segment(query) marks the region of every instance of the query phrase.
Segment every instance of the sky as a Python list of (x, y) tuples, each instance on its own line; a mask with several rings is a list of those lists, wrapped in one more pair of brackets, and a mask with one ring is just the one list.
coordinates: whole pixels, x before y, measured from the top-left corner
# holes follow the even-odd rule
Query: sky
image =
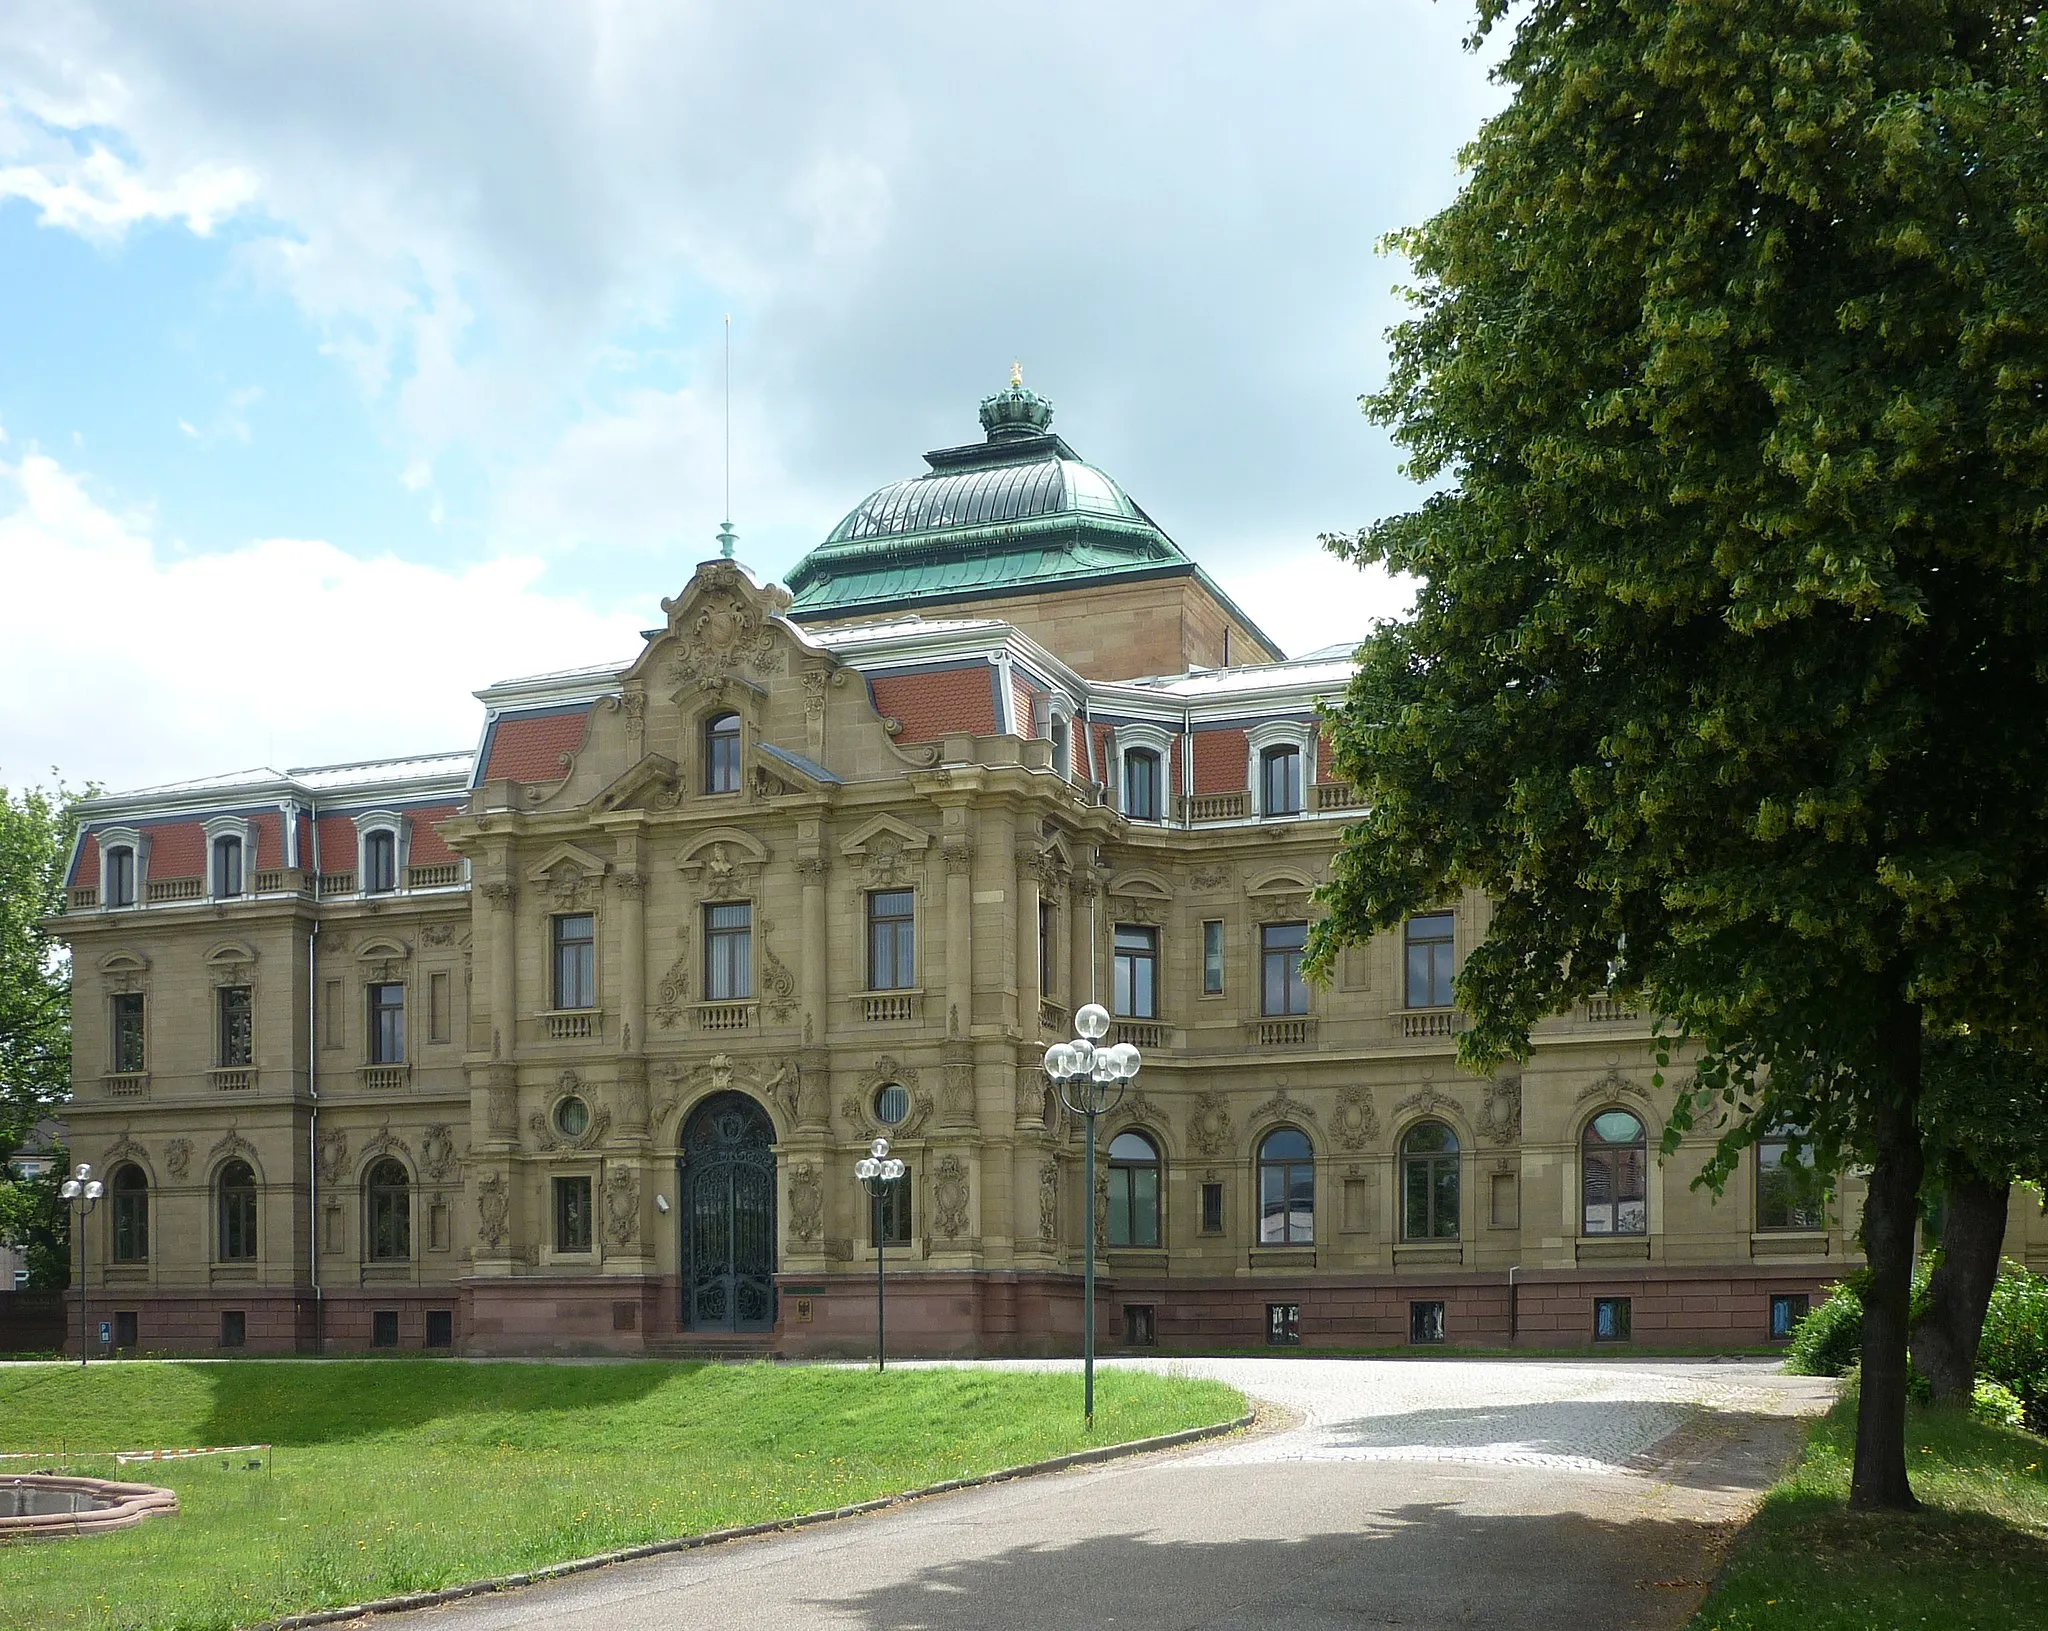
[(635, 4), (9, 0), (0, 31), (0, 783), (135, 786), (247, 767), (346, 761), (472, 745), (483, 716), (471, 693), (498, 678), (631, 657), (724, 519), (723, 333), (731, 331), (731, 515), (747, 565), (778, 579), (870, 490), (924, 469), (921, 452), (979, 438), (975, 409), (1018, 361), (1078, 453), (1109, 471), (1291, 653), (1357, 637), (1406, 603), (1403, 585), (1335, 562), (1316, 542), (1418, 502), (1390, 440), (1357, 407), (1382, 378), (1404, 267), (1375, 246), (1454, 196), (1459, 149), (1500, 102), (1457, 0), (961, 4)]

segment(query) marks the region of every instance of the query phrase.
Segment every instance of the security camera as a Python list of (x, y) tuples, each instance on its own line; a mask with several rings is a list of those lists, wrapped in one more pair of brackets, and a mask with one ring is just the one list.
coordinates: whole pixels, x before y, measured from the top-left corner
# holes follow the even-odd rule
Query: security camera
[(665, 1215), (671, 1210), (666, 1196), (658, 1193), (655, 1197), (655, 1203), (658, 1213)]

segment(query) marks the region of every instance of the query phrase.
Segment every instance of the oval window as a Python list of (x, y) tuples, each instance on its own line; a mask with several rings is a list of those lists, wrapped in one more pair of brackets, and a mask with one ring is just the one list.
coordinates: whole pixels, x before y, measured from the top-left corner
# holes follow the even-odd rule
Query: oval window
[(580, 1138), (588, 1128), (590, 1117), (587, 1105), (580, 1097), (570, 1096), (561, 1100), (555, 1108), (554, 1120), (557, 1131), (566, 1138), (573, 1139)]
[(884, 1086), (878, 1092), (875, 1103), (875, 1114), (878, 1121), (887, 1126), (896, 1126), (902, 1123), (910, 1114), (911, 1102), (907, 1089), (900, 1084), (891, 1083)]

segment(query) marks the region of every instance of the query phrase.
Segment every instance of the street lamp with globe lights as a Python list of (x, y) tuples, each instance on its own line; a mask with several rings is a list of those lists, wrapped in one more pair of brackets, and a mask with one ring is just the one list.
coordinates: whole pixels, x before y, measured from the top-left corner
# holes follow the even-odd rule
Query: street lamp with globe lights
[(889, 1142), (885, 1136), (873, 1140), (869, 1155), (855, 1165), (855, 1174), (871, 1195), (877, 1262), (877, 1371), (885, 1369), (885, 1290), (884, 1271), (885, 1237), (883, 1202), (889, 1186), (902, 1181), (907, 1171), (904, 1161), (889, 1156)]
[(1130, 1044), (1097, 1045), (1108, 1030), (1111, 1016), (1100, 1004), (1089, 1003), (1075, 1013), (1076, 1041), (1052, 1044), (1046, 1051), (1043, 1068), (1069, 1112), (1085, 1117), (1084, 1338), (1084, 1415), (1087, 1428), (1093, 1425), (1095, 1333), (1095, 1218), (1096, 1118), (1115, 1109), (1123, 1100), (1127, 1083), (1137, 1075), (1142, 1063), (1139, 1050)]
[(81, 1303), (81, 1366), (89, 1361), (89, 1290), (87, 1282), (87, 1252), (85, 1222), (104, 1193), (103, 1182), (93, 1177), (90, 1163), (79, 1163), (69, 1178), (60, 1187), (60, 1196), (77, 1210), (74, 1228), (79, 1242), (79, 1284)]

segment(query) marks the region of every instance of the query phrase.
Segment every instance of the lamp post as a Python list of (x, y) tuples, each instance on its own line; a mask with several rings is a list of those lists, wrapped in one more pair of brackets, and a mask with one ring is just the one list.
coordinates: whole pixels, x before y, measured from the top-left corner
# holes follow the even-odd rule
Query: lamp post
[(89, 1289), (87, 1281), (87, 1251), (85, 1223), (104, 1192), (104, 1187), (100, 1180), (93, 1178), (90, 1163), (80, 1163), (60, 1188), (60, 1196), (75, 1209), (74, 1229), (79, 1245), (79, 1285), (81, 1300), (81, 1367), (89, 1361)]
[(1075, 1013), (1076, 1041), (1052, 1044), (1045, 1054), (1044, 1069), (1069, 1112), (1085, 1117), (1084, 1386), (1085, 1426), (1093, 1428), (1095, 1329), (1095, 1218), (1096, 1118), (1116, 1108), (1125, 1095), (1126, 1083), (1137, 1075), (1142, 1062), (1138, 1049), (1128, 1043), (1099, 1048), (1096, 1044), (1107, 1032), (1111, 1017), (1100, 1004), (1089, 1003)]
[(873, 1229), (877, 1258), (877, 1372), (885, 1369), (885, 1283), (884, 1276), (885, 1236), (883, 1202), (889, 1185), (901, 1181), (907, 1170), (904, 1161), (889, 1156), (889, 1141), (884, 1137), (877, 1137), (871, 1146), (871, 1154), (856, 1164), (855, 1175), (865, 1186), (872, 1200)]

